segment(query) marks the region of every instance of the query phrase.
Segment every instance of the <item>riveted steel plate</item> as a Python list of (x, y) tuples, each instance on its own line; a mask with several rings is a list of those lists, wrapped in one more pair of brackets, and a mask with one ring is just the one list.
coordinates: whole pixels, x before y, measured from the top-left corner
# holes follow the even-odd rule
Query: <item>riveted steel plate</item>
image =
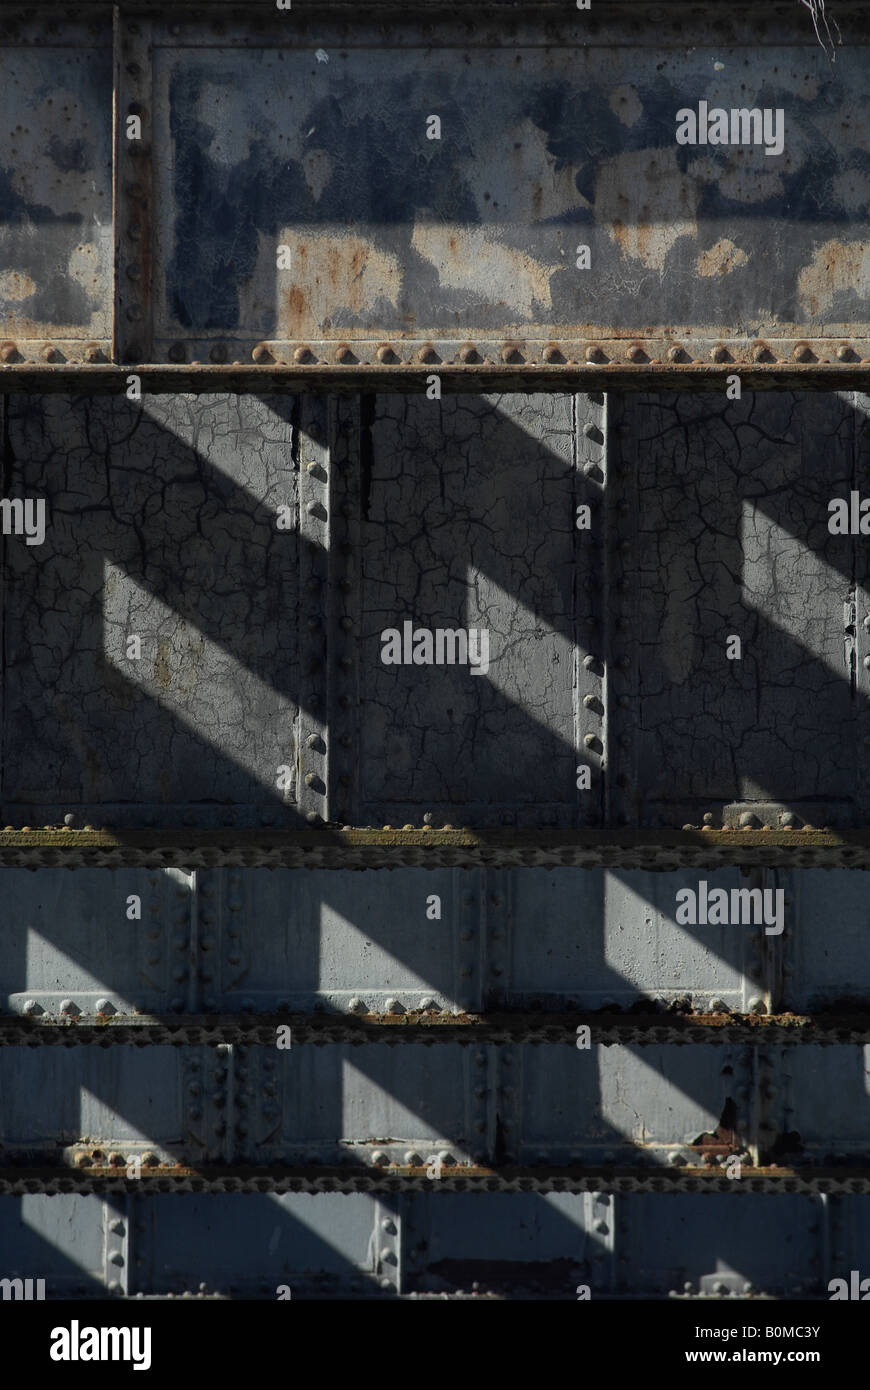
[[(377, 1194), (280, 1194), (153, 1196), (146, 1202), (131, 1192), (101, 1197), (76, 1194), (7, 1198), (0, 1206), (0, 1235), (7, 1277), (46, 1279), (46, 1297), (102, 1297), (119, 1268), (101, 1260), (104, 1242), (125, 1241), (130, 1295), (276, 1299), (281, 1285), (296, 1298), (395, 1294), (398, 1274), (404, 1296), (576, 1299), (579, 1284), (588, 1284), (592, 1298), (738, 1295), (747, 1298), (828, 1298), (828, 1279), (867, 1265), (867, 1197), (784, 1195), (774, 1202), (752, 1193), (736, 1204), (725, 1194), (457, 1193), (416, 1192), (378, 1200)], [(380, 1260), (393, 1246), (401, 1269)], [(770, 1235), (764, 1243), (756, 1239), (760, 1223)]]
[[(6, 870), (0, 958), (0, 1041), (63, 1043), (274, 1042), (279, 1024), (291, 1024), (299, 1041), (392, 1042), (534, 1039), (574, 1043), (578, 1023), (590, 1024), (594, 1041), (804, 1042), (823, 1036), (856, 1042), (870, 1030), (870, 987), (863, 943), (866, 915), (860, 883), (853, 872), (755, 870), (747, 877), (733, 869), (660, 873), (563, 868), (502, 870), (292, 871), (84, 871), (71, 880), (61, 869)], [(748, 892), (749, 919), (744, 925), (690, 925), (676, 920), (686, 889), (699, 894), (702, 880), (709, 891)], [(768, 915), (782, 894), (781, 918), (753, 916), (759, 892)], [(830, 893), (840, 904), (837, 919), (828, 922)]]
[(711, 396), (623, 397), (610, 419), (618, 440), (608, 471), (610, 499), (626, 516), (613, 539), (618, 582), (610, 651), (615, 707), (609, 735), (624, 749), (616, 755), (627, 782), (623, 812), (636, 824), (710, 823), (850, 826), (867, 818), (866, 740), (870, 733), (867, 617), (870, 613), (866, 545), (861, 534), (831, 534), (831, 500), (856, 498), (867, 478), (867, 397), (844, 393), (815, 398), (785, 394), (747, 395), (737, 402)]
[[(598, 339), (761, 338), (868, 333), (868, 300), (860, 261), (867, 234), (866, 191), (862, 182), (864, 33), (860, 23), (831, 65), (799, 10), (764, 24), (745, 7), (715, 39), (696, 18), (687, 36), (685, 11), (663, 9), (664, 29), (631, 6), (615, 6), (601, 27), (580, 14), (541, 26), (482, 13), (469, 23), (413, 11), (369, 29), (363, 9), (353, 25), (281, 18), (255, 34), (230, 23), (217, 41), (190, 25), (174, 35), (156, 22), (153, 55), (157, 194), (156, 355), (161, 360), (176, 341), (202, 360), (217, 340), (230, 357), (246, 356), (262, 340), (281, 358), (302, 341), (319, 356), (341, 341), (367, 360), (384, 338), (404, 349), (432, 341), (441, 356), (467, 339), (515, 343)], [(767, 154), (774, 144), (678, 145), (675, 113), (702, 100), (712, 108), (765, 108), (785, 113), (781, 153)], [(771, 65), (771, 50), (788, 36), (788, 61)], [(592, 269), (576, 269), (579, 244), (590, 246)], [(277, 246), (290, 250), (290, 268), (277, 269)]]
[[(841, 45), (834, 65), (801, 7), (735, 5), (711, 28), (700, 10), (674, 0), (649, 13), (631, 0), (585, 14), (563, 6), (330, 5), (229, 12), (221, 0), (192, 13), (187, 7), (86, 5), (49, 29), (34, 11), (10, 11), (0, 37), (13, 77), (4, 87), (14, 156), (8, 168), (9, 256), (0, 314), (6, 334), (0, 378), (81, 368), (84, 390), (111, 390), (100, 361), (182, 363), (203, 377), (232, 362), (279, 369), (290, 388), (326, 385), (323, 372), (416, 374), (392, 389), (423, 389), (427, 361), (456, 376), (458, 389), (479, 389), (478, 367), (500, 374), (508, 391), (588, 368), (681, 373), (731, 361), (773, 384), (790, 373), (849, 373), (870, 359), (863, 91), (870, 27), (860, 5), (840, 0)], [(678, 111), (758, 112), (728, 124), (727, 143), (677, 143)]]
[(813, 1141), (804, 1149), (780, 1121), (784, 1100), (774, 1094), (760, 1119), (754, 1092), (767, 1096), (768, 1082), (757, 1080), (758, 1060), (752, 1048), (663, 1046), (570, 1049), (558, 1044), (471, 1048), (445, 1042), (439, 1045), (297, 1046), (137, 1047), (0, 1048), (3, 1166), (127, 1169), (137, 1159), (143, 1167), (127, 1177), (173, 1175), (173, 1165), (291, 1166), (310, 1173), (339, 1166), (423, 1168), (434, 1158), (458, 1177), (467, 1165), (632, 1168), (647, 1164), (702, 1168), (706, 1158), (758, 1152), (766, 1159), (779, 1156), (815, 1167), (848, 1161), (854, 1167), (867, 1167), (867, 1153), (858, 1140), (852, 1095), (838, 1101), (806, 1095), (806, 1086), (831, 1087), (828, 1074), (851, 1064), (863, 1078), (862, 1047), (788, 1049), (787, 1065), (799, 1078), (817, 1053), (828, 1058), (826, 1073), (800, 1089), (809, 1141), (827, 1124), (826, 1148)]

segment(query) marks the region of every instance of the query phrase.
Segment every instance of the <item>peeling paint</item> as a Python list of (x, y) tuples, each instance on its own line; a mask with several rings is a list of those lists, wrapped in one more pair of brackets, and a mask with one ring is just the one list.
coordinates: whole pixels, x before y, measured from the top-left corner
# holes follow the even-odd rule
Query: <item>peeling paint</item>
[(803, 268), (798, 275), (798, 289), (801, 305), (805, 312), (815, 316), (830, 310), (838, 294), (851, 291), (863, 297), (870, 295), (870, 245), (866, 242), (845, 242), (833, 239), (822, 244), (817, 250), (810, 265)]
[(728, 238), (722, 238), (710, 248), (699, 256), (696, 262), (697, 274), (704, 278), (715, 276), (723, 276), (748, 262), (748, 256)]
[(348, 318), (371, 315), (386, 302), (395, 313), (402, 284), (403, 268), (397, 257), (383, 250), (370, 240), (335, 230), (313, 233), (285, 227), (280, 234), (281, 241), (291, 248), (292, 270), (285, 272), (276, 271), (282, 330), (291, 338), (341, 333), (342, 325)]
[(26, 272), (10, 270), (0, 273), (0, 299), (12, 302), (20, 302), (32, 296), (36, 290), (35, 282)]
[(643, 109), (636, 87), (632, 84), (625, 84), (616, 88), (611, 92), (608, 103), (611, 109), (623, 125), (630, 128), (635, 125), (642, 115)]
[(505, 306), (509, 313), (522, 317), (532, 305), (548, 310), (552, 307), (550, 277), (558, 267), (545, 264), (497, 239), (497, 235), (492, 229), (472, 228), (458, 224), (426, 224), (416, 223), (411, 240), (412, 248), (437, 268), (440, 286), (469, 291)]
[(595, 203), (596, 211), (604, 223), (608, 224), (609, 235), (626, 256), (639, 260), (648, 268), (663, 269), (667, 254), (681, 238), (697, 236), (698, 187), (679, 169), (676, 150), (626, 151), (602, 163), (597, 180)]

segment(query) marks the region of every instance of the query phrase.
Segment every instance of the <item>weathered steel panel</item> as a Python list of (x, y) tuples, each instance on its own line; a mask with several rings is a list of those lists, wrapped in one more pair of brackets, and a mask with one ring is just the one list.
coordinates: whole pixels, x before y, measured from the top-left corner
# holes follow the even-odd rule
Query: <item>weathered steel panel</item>
[[(577, 596), (586, 615), (589, 605), (581, 585), (592, 564), (574, 525), (576, 506), (588, 493), (577, 455), (574, 397), (537, 397), (437, 403), (380, 397), (364, 427), (365, 459), (360, 498), (358, 679), (360, 705), (358, 819), (363, 823), (418, 818), (428, 811), (474, 823), (573, 823), (579, 806), (574, 773), (578, 699), (598, 682), (579, 666)], [(390, 632), (405, 634), (406, 622), (415, 630), (468, 630), (467, 663), (437, 665), (437, 648), (427, 664), (384, 665)]]
[[(801, 8), (735, 6), (711, 28), (702, 11), (672, 0), (649, 14), (634, 3), (610, 3), (604, 15), (537, 6), (431, 7), (326, 7), (230, 13), (218, 3), (213, 23), (171, 6), (87, 6), (48, 27), (30, 11), (11, 12), (0, 33), (10, 78), (3, 86), (12, 149), (6, 168), (0, 378), (79, 365), (86, 389), (115, 389), (99, 372), (100, 361), (184, 363), (205, 373), (233, 361), (278, 369), (288, 385), (319, 381), (325, 368), (415, 371), (403, 389), (422, 390), (430, 364), (460, 378), (486, 364), (513, 390), (591, 365), (637, 373), (737, 362), (762, 381), (783, 371), (852, 371), (870, 358), (863, 85), (870, 35), (865, 11), (841, 0), (843, 43), (833, 64)], [(695, 143), (677, 141), (686, 110), (696, 115)], [(724, 137), (699, 113), (726, 113)]]
[[(661, 1296), (668, 1294), (762, 1293), (780, 1297), (826, 1297), (825, 1244), (822, 1233), (826, 1225), (825, 1197), (785, 1196), (773, 1202), (759, 1198), (734, 1202), (727, 1196), (669, 1198), (652, 1194), (617, 1198), (617, 1240), (620, 1267), (618, 1289)], [(833, 1198), (831, 1202), (860, 1204), (861, 1199)]]
[[(106, 1032), (141, 1015), (197, 1019), (214, 1014), (213, 1028), (287, 1015), (324, 1021), (327, 1015), (401, 1021), (404, 1015), (516, 1012), (532, 1030), (537, 1012), (568, 1015), (577, 1009), (627, 1015), (664, 1013), (663, 1025), (698, 1015), (806, 1014), (855, 1028), (870, 999), (870, 975), (863, 943), (867, 917), (861, 880), (851, 871), (754, 872), (749, 879), (734, 870), (660, 872), (563, 869), (492, 870), (304, 871), (83, 871), (71, 878), (62, 869), (4, 870), (4, 905), (0, 918), (0, 1009), (36, 1024), (61, 1023), (69, 1031), (101, 1019)], [(768, 911), (782, 893), (781, 920), (751, 916), (744, 925), (689, 924), (676, 919), (685, 889), (698, 894), (703, 881), (709, 890), (765, 892)], [(839, 909), (830, 919), (831, 895)]]
[[(624, 751), (617, 755), (631, 788), (623, 800), (630, 823), (655, 826), (711, 818), (712, 824), (753, 813), (767, 824), (802, 823), (849, 826), (867, 818), (864, 742), (868, 734), (868, 672), (861, 657), (868, 601), (866, 548), (860, 535), (831, 535), (829, 502), (860, 488), (866, 476), (867, 398), (833, 394), (816, 399), (779, 393), (730, 401), (712, 396), (624, 397), (618, 426), (620, 445), (609, 462), (615, 497), (626, 509), (627, 524), (615, 523), (623, 592), (611, 610), (614, 716)], [(739, 657), (729, 660), (729, 642), (740, 641)]]
[[(368, 28), (364, 11), (351, 27), (322, 19), (315, 29), (275, 21), (257, 34), (230, 24), (217, 41), (191, 26), (155, 32), (154, 79), (159, 217), (155, 289), (157, 349), (205, 358), (216, 342), (226, 357), (248, 355), (259, 338), (283, 358), (300, 341), (324, 356), (330, 342), (346, 342), (368, 360), (384, 338), (404, 357), (410, 345), (431, 342), (440, 356), (466, 339), (490, 342), (651, 338), (666, 340), (868, 335), (868, 301), (861, 260), (868, 232), (863, 178), (865, 34), (859, 25), (831, 65), (799, 11), (770, 23), (743, 7), (721, 34), (693, 21), (698, 44), (685, 37), (686, 13), (665, 8), (657, 23), (626, 6), (611, 7), (603, 28), (590, 16), (566, 16), (546, 27), (499, 23), (483, 12), (465, 26), (442, 13), (429, 23), (414, 13)], [(711, 143), (678, 144), (676, 113), (701, 102), (725, 110), (756, 108), (782, 113), (782, 139)], [(789, 59), (772, 65), (770, 50), (787, 36)], [(578, 243), (591, 248), (592, 269), (576, 268)], [(286, 245), (293, 263), (276, 270), (277, 246)]]
[(300, 558), (296, 447), (289, 403), (284, 400), (152, 398), (145, 401), (17, 397), (9, 406), (6, 449), (9, 493), (39, 498), (45, 506), (44, 538), (12, 536), (5, 542), (4, 724), (3, 815), (41, 824), (74, 813), (80, 823), (108, 817), (113, 824), (264, 824), (263, 818), (296, 820), (296, 748), (299, 681), (297, 640)]
[(12, 341), (18, 349), (2, 353), (4, 363), (31, 357), (44, 361), (83, 356), (90, 346), (89, 361), (108, 360), (111, 350), (113, 253), (112, 158), (112, 74), (111, 31), (104, 25), (65, 24), (43, 33), (40, 47), (14, 46), (0, 29), (0, 124), (6, 136), (0, 170), (0, 336), (6, 349)]

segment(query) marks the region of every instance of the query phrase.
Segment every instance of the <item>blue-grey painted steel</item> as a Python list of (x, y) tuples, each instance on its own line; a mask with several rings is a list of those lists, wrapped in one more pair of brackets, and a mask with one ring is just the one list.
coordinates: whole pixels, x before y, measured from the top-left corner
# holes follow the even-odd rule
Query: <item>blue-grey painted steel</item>
[[(754, 871), (749, 879), (736, 870), (660, 872), (587, 870), (214, 870), (26, 871), (3, 870), (4, 901), (0, 913), (0, 1008), (12, 1014), (82, 1023), (101, 1013), (118, 1016), (334, 1011), (376, 1014), (414, 1010), (623, 1009), (657, 1002), (700, 1014), (724, 1008), (733, 1013), (847, 1011), (870, 1001), (870, 985), (864, 941), (867, 925), (863, 875), (847, 870)], [(752, 922), (747, 925), (678, 925), (678, 895), (703, 883), (713, 890), (782, 893), (783, 932)]]
[(583, 1049), (548, 1043), (469, 1047), (454, 1042), (317, 1046), (298, 1042), (290, 1048), (225, 1043), (214, 1047), (96, 1047), (0, 1049), (0, 1166), (151, 1161), (167, 1164), (360, 1165), (418, 1167), (436, 1157), (445, 1165), (652, 1165), (701, 1166), (705, 1154), (742, 1154), (745, 1163), (783, 1162), (814, 1166), (870, 1164), (867, 1117), (867, 1046), (852, 1044), (791, 1047), (728, 1045), (712, 1048), (654, 1044)]
[(734, 1296), (828, 1299), (830, 1280), (870, 1269), (869, 1198), (813, 1196), (762, 1197), (627, 1195), (438, 1195), (434, 1193), (381, 1201), (368, 1196), (160, 1196), (146, 1199), (67, 1196), (7, 1198), (0, 1205), (0, 1278), (44, 1278), (46, 1298), (104, 1297), (109, 1288), (135, 1296), (191, 1295), (260, 1298), (292, 1297), (454, 1295), (574, 1299), (585, 1284), (593, 1301), (601, 1297)]

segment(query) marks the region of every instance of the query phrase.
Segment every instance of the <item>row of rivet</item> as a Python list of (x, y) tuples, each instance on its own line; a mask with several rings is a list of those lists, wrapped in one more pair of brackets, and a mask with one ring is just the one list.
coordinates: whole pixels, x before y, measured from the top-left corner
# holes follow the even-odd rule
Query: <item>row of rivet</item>
[[(495, 365), (475, 343), (469, 341), (459, 347), (452, 361), (445, 362), (432, 343), (426, 343), (406, 358), (392, 342), (381, 343), (374, 351), (374, 362), (361, 358), (349, 343), (338, 343), (332, 352), (334, 362), (343, 365), (407, 366), (416, 363), (427, 365)], [(801, 363), (828, 362), (829, 358), (819, 357), (809, 341), (803, 340), (794, 344), (790, 353), (778, 352), (766, 342), (756, 342), (736, 357), (733, 349), (721, 341), (709, 349), (709, 360), (718, 364), (730, 363), (783, 364), (790, 360)], [(575, 349), (565, 349), (557, 343), (549, 343), (540, 350), (540, 361), (550, 365), (578, 366), (581, 358), (568, 355)], [(662, 365), (661, 358), (651, 358), (643, 340), (627, 342), (622, 352), (623, 361), (635, 364)], [(582, 360), (587, 364), (605, 365), (620, 360), (614, 348), (610, 353), (600, 344), (592, 342), (582, 348)], [(500, 348), (499, 357), (502, 363), (521, 365), (535, 362), (535, 356), (518, 344), (507, 342)], [(288, 366), (288, 361), (262, 341), (252, 349), (251, 357), (255, 364)], [(297, 365), (328, 365), (327, 359), (320, 357), (308, 344), (298, 344), (291, 352), (293, 363)], [(684, 346), (675, 342), (665, 350), (668, 363), (688, 365), (704, 360), (692, 356)], [(843, 341), (836, 346), (834, 353), (839, 362), (869, 363), (850, 343)], [(217, 344), (208, 353), (213, 364), (227, 364), (230, 353), (225, 345)], [(184, 342), (170, 345), (167, 355), (171, 362), (182, 363), (188, 358)], [(232, 365), (244, 365), (238, 358)], [(202, 365), (197, 360), (190, 365)]]
[(322, 823), (327, 817), (327, 783), (328, 757), (326, 683), (327, 638), (323, 612), (328, 583), (329, 548), (332, 531), (330, 488), (331, 460), (328, 434), (329, 402), (319, 397), (305, 397), (295, 404), (293, 422), (298, 470), (300, 556), (300, 579), (306, 616), (300, 628), (299, 643), (302, 682), (298, 720), (299, 734), (297, 765), (301, 782), (296, 791), (296, 802), (311, 824)]
[[(578, 774), (583, 767), (590, 770), (591, 788), (578, 790), (577, 824), (598, 825), (602, 807), (602, 781), (605, 765), (605, 699), (607, 671), (598, 646), (602, 638), (601, 585), (592, 581), (592, 576), (601, 572), (604, 561), (604, 508), (607, 496), (606, 399), (602, 393), (594, 392), (574, 399), (574, 431), (577, 462), (582, 468), (582, 475), (578, 475), (583, 505), (588, 505), (591, 513), (591, 530), (574, 529), (576, 556), (575, 610), (578, 616), (579, 646), (585, 653), (582, 658), (582, 670), (577, 672), (576, 685), (582, 704), (575, 715), (578, 759)], [(581, 431), (579, 415), (581, 402), (584, 402), (585, 419)]]
[(606, 700), (610, 760), (605, 808), (605, 823), (615, 821), (619, 828), (627, 827), (635, 818), (630, 789), (636, 784), (635, 767), (636, 750), (632, 736), (636, 722), (625, 714), (632, 706), (633, 671), (636, 654), (632, 634), (634, 608), (630, 590), (630, 568), (637, 545), (637, 509), (630, 491), (636, 486), (634, 461), (624, 458), (626, 436), (620, 413), (624, 407), (622, 401), (608, 397), (608, 410), (617, 417), (608, 421), (614, 443), (611, 452), (621, 449), (617, 464), (610, 471), (607, 495), (606, 548), (607, 637)]
[[(375, 363), (359, 356), (347, 342), (336, 345), (332, 359), (339, 365), (393, 366), (428, 365), (496, 365), (470, 341), (460, 347), (452, 360), (443, 359), (432, 344), (425, 345), (408, 357), (403, 357), (392, 344), (381, 344), (375, 351)], [(808, 340), (796, 343), (789, 352), (777, 352), (767, 344), (757, 343), (744, 355), (737, 356), (722, 342), (709, 349), (709, 360), (717, 364), (750, 365), (785, 365), (789, 362), (829, 364), (830, 358), (819, 356)], [(608, 365), (622, 360), (635, 365), (663, 365), (661, 358), (650, 357), (644, 343), (636, 340), (625, 347), (622, 359), (595, 343), (584, 346), (582, 361), (590, 365)], [(57, 364), (85, 362), (89, 364), (108, 363), (112, 358), (98, 342), (84, 344), (79, 358), (46, 341), (38, 354), (44, 362)], [(569, 356), (558, 344), (547, 344), (541, 351), (540, 360), (548, 365), (580, 367), (582, 359)], [(536, 365), (536, 357), (517, 345), (505, 344), (498, 355), (505, 365)], [(250, 357), (258, 366), (289, 366), (288, 362), (263, 343), (254, 346)], [(34, 363), (36, 359), (24, 356), (15, 340), (0, 341), (0, 364)], [(326, 366), (331, 364), (303, 343), (291, 351), (294, 365)], [(666, 360), (673, 365), (700, 365), (703, 359), (693, 356), (680, 344), (672, 344), (666, 351)], [(870, 364), (850, 343), (841, 341), (833, 351), (838, 363)], [(230, 363), (228, 347), (218, 343), (209, 351), (209, 360), (215, 365), (246, 366), (238, 357)], [(171, 364), (186, 363), (188, 351), (183, 343), (174, 343), (166, 353)], [(120, 360), (129, 364), (140, 360), (139, 345), (130, 341), (122, 351)], [(142, 304), (128, 302), (125, 317), (139, 325), (145, 314)], [(127, 268), (127, 278), (139, 283), (132, 263)], [(192, 359), (189, 365), (197, 368), (203, 365), (199, 359)], [(145, 194), (140, 191), (137, 196), (144, 204)]]
[(331, 491), (333, 518), (329, 559), (328, 631), (338, 659), (329, 662), (329, 720), (333, 749), (330, 795), (336, 798), (336, 819), (343, 821), (357, 809), (361, 775), (357, 750), (359, 735), (357, 712), (359, 702), (357, 640), (360, 629), (361, 500), (360, 487), (361, 430), (372, 428), (372, 422), (362, 414), (371, 407), (369, 401), (333, 398), (330, 403), (331, 439)]
[[(152, 79), (151, 54), (152, 23), (142, 14), (133, 21), (119, 8), (115, 20), (115, 75), (117, 112), (115, 138), (116, 198), (115, 220), (119, 231), (115, 301), (113, 357), (121, 363), (138, 362), (150, 354), (151, 330), (151, 281), (152, 136), (151, 127)], [(138, 138), (129, 138), (131, 118), (138, 120)], [(100, 361), (100, 357), (89, 356), (85, 348), (85, 362)]]

